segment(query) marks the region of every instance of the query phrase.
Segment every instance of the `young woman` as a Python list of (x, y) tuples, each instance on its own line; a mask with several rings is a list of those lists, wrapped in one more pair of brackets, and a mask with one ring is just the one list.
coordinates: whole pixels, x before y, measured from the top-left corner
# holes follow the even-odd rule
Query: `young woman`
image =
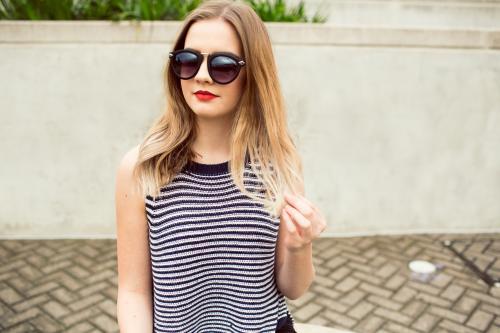
[(164, 73), (168, 107), (150, 129), (142, 143), (127, 152), (118, 167), (115, 192), (117, 227), (118, 285), (117, 314), (120, 332), (294, 332), (294, 321), (284, 298), (297, 299), (308, 289), (315, 275), (312, 259), (312, 241), (325, 229), (326, 223), (321, 213), (303, 194), (302, 164), (287, 128), (286, 115), (270, 40), (264, 24), (251, 8), (242, 1), (219, 0), (204, 2), (187, 16), (175, 42)]

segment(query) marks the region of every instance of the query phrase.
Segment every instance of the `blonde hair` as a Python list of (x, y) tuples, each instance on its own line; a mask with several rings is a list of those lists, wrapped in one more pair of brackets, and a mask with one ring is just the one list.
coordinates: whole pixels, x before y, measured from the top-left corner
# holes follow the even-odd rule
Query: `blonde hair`
[[(174, 50), (182, 49), (190, 26), (196, 21), (214, 18), (222, 18), (233, 26), (240, 39), (247, 73), (242, 95), (236, 108), (230, 137), (231, 157), (229, 163), (230, 174), (236, 186), (246, 195), (261, 203), (273, 217), (280, 216), (284, 203), (283, 192), (300, 193), (304, 191), (301, 161), (292, 138), (288, 131), (285, 106), (279, 82), (271, 43), (266, 27), (260, 18), (249, 5), (241, 1), (223, 0), (211, 0), (204, 2), (186, 17), (174, 44)], [(195, 116), (183, 97), (180, 82), (167, 63), (164, 72), (164, 84), (167, 97), (166, 111), (154, 122), (139, 147), (138, 159), (134, 169), (134, 174), (144, 196), (159, 196), (161, 187), (169, 183), (196, 155), (191, 148), (197, 132)], [(260, 195), (246, 189), (243, 182), (243, 175), (247, 155), (253, 172), (264, 187)]]

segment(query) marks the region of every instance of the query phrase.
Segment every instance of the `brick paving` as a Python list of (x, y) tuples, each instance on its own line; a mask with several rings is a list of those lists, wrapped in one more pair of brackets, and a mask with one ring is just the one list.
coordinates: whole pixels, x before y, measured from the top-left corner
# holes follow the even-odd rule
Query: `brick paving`
[[(466, 255), (474, 256), (482, 269), (489, 267), (489, 272), (497, 277), (500, 269), (500, 234), (446, 235), (426, 234), (421, 235), (381, 236), (318, 239), (313, 243), (314, 259), (317, 277), (308, 292), (296, 300), (287, 300), (296, 321), (349, 330), (359, 333), (413, 333), (431, 332), (500, 333), (500, 288), (490, 287), (471, 271), (460, 259), (440, 242), (446, 239), (459, 239), (469, 242)], [(115, 240), (0, 240), (0, 331), (5, 333), (20, 332), (117, 332), (116, 312), (117, 281)], [(428, 260), (441, 267), (430, 281), (415, 278), (408, 268), (408, 262), (415, 259)]]

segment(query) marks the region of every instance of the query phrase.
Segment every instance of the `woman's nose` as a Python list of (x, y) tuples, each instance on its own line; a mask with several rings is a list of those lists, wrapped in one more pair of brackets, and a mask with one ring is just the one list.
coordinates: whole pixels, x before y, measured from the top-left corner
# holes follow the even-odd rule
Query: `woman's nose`
[(208, 72), (208, 66), (207, 64), (208, 60), (206, 56), (205, 56), (201, 65), (195, 77), (195, 80), (200, 81), (204, 81), (212, 83), (212, 80)]

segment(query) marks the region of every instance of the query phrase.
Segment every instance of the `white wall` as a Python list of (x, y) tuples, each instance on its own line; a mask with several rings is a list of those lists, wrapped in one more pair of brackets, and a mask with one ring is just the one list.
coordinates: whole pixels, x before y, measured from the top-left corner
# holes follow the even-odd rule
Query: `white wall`
[[(460, 30), (388, 29), (268, 23), (274, 47), (281, 82), (289, 110), (290, 126), (304, 160), (307, 197), (318, 205), (330, 222), (323, 236), (340, 236), (393, 233), (454, 232), (500, 232), (500, 30)], [(114, 185), (116, 165), (125, 151), (137, 144), (152, 121), (163, 111), (162, 72), (172, 40), (179, 26), (179, 22), (144, 22), (141, 26), (103, 22), (0, 22), (0, 154), (0, 238), (115, 237)]]

